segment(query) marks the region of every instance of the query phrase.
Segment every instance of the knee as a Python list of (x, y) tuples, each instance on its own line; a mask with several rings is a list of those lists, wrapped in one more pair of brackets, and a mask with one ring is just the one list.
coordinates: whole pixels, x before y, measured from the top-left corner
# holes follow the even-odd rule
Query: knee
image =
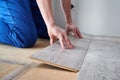
[(21, 24), (23, 25), (17, 24), (12, 24), (12, 25), (2, 21), (2, 23), (7, 24), (3, 26), (4, 28), (4, 32), (3, 32), (5, 36), (4, 39), (5, 37), (4, 42), (4, 43), (8, 43), (7, 44), (21, 48), (27, 48), (33, 46), (37, 40), (37, 32), (35, 27), (33, 23), (31, 22), (30, 24), (22, 23)]
[[(13, 43), (13, 47), (14, 46), (21, 48), (27, 48), (33, 46), (37, 40), (37, 35), (36, 30), (32, 28), (33, 29), (28, 28), (27, 26), (27, 29), (25, 25), (25, 28), (21, 29), (23, 30), (18, 30), (20, 29), (13, 31), (9, 31), (12, 33), (8, 35), (12, 38), (10, 38)], [(34, 26), (33, 25), (33, 27), (34, 27)]]
[(33, 46), (35, 44), (36, 40), (32, 40), (32, 42), (27, 41), (24, 43), (19, 43), (16, 45), (15, 46), (15, 47), (22, 48), (29, 48)]
[(30, 35), (28, 39), (26, 36), (21, 36), (23, 37), (14, 39), (14, 43), (13, 46), (15, 46), (19, 48), (27, 48), (31, 47), (36, 43), (37, 39), (37, 37), (35, 36), (31, 37)]
[[(37, 34), (36, 27), (35, 27), (31, 12), (30, 8), (29, 7), (29, 0), (28, 1), (26, 0), (25, 1), (23, 0), (19, 1), (22, 3), (26, 3), (27, 4), (23, 4), (21, 5), (18, 0), (18, 2), (14, 2), (17, 4), (12, 4), (10, 3), (14, 1), (11, 1), (13, 0), (6, 2), (6, 0), (2, 0), (4, 1), (0, 1), (0, 4), (4, 3), (0, 9), (4, 11), (2, 12), (0, 12), (1, 24), (5, 24), (3, 26), (4, 31), (0, 31), (3, 33), (4, 37), (1, 37), (5, 39), (0, 41), (0, 42), (4, 43), (18, 47), (24, 48), (25, 47), (31, 47), (36, 42), (37, 38)], [(22, 7), (23, 6), (25, 7)]]
[(0, 39), (0, 43), (8, 44), (14, 46), (21, 48), (25, 48), (33, 46), (37, 40), (37, 33), (34, 25), (26, 25), (24, 24), (22, 28), (20, 25), (14, 26), (16, 25), (11, 25), (1, 20), (0, 21), (0, 26), (1, 24), (0, 29), (1, 27), (0, 32), (1, 34)]

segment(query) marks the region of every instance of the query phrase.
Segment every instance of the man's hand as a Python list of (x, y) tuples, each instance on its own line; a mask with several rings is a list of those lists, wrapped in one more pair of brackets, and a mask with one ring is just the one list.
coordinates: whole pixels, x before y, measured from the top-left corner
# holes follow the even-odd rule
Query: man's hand
[(65, 14), (66, 24), (67, 22), (66, 29), (68, 35), (70, 33), (68, 32), (73, 32), (75, 37), (78, 38), (82, 38), (81, 34), (77, 26), (73, 24), (71, 13), (71, 0), (62, 0), (62, 6), (61, 6), (63, 9)]
[(82, 36), (80, 32), (78, 27), (72, 23), (68, 23), (66, 26), (66, 31), (68, 35), (70, 33), (68, 32), (73, 32), (75, 37), (78, 38), (82, 38)]
[(48, 33), (50, 37), (50, 44), (52, 45), (54, 43), (55, 39), (59, 39), (60, 43), (62, 47), (62, 48), (66, 49), (70, 49), (74, 48), (74, 47), (70, 41), (65, 30), (54, 24), (55, 25), (49, 25), (48, 29)]

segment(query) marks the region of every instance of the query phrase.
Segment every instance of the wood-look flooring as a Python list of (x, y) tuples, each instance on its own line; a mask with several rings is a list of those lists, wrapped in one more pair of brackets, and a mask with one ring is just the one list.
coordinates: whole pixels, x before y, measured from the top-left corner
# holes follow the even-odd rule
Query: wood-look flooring
[(79, 40), (74, 38), (75, 37), (70, 37), (71, 40), (74, 45), (76, 46), (75, 49), (71, 50), (65, 50), (61, 49), (60, 44), (58, 42), (53, 45), (46, 48), (40, 51), (33, 55), (32, 54), (32, 58), (34, 58), (40, 60), (41, 60), (46, 63), (51, 65), (56, 66), (73, 71), (77, 72), (78, 71), (79, 71), (77, 76), (77, 80), (120, 80), (120, 38), (106, 37), (94, 37), (84, 38)]
[(70, 39), (75, 46), (75, 48), (71, 50), (72, 49), (62, 49), (59, 43), (60, 42), (58, 42), (53, 45), (46, 48), (42, 50), (41, 50), (35, 54), (31, 55), (33, 56), (31, 57), (42, 61), (48, 64), (59, 67), (65, 69), (77, 72), (77, 70), (78, 72), (81, 66), (87, 51), (89, 47), (90, 42), (92, 41), (86, 38), (81, 39), (77, 39), (72, 36), (70, 36)]
[(118, 41), (106, 40), (92, 40), (90, 47), (84, 60), (84, 62), (82, 66), (78, 76), (78, 80), (120, 80), (120, 41), (116, 40)]

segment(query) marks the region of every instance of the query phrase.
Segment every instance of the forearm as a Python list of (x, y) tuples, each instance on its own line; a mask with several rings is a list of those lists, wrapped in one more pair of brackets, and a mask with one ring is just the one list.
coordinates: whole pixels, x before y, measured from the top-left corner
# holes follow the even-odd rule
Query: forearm
[(51, 0), (37, 0), (37, 4), (38, 4), (40, 10), (44, 20), (48, 28), (48, 25), (55, 24), (55, 22), (53, 16), (52, 9), (52, 5)]
[(63, 9), (65, 14), (66, 23), (72, 23), (71, 10), (71, 0), (62, 0), (62, 3), (61, 1), (62, 5), (61, 3)]

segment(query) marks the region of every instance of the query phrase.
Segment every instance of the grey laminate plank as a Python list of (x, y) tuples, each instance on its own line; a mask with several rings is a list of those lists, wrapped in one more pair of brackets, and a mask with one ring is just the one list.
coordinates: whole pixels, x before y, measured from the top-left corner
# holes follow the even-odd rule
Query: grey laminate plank
[(42, 50), (41, 50), (35, 54), (31, 55), (33, 56), (31, 57), (42, 61), (48, 64), (62, 68), (67, 69), (72, 71), (76, 71), (75, 72), (79, 70), (82, 64), (83, 60), (85, 56), (91, 40), (83, 38), (84, 39), (75, 39), (75, 38), (71, 36), (70, 39), (75, 46), (75, 48), (71, 50), (69, 49), (62, 49), (59, 43), (60, 42), (58, 42), (53, 45), (46, 48)]
[(90, 47), (86, 56), (84, 60), (84, 62), (78, 75), (78, 80), (120, 80), (120, 41), (116, 41), (104, 40), (93, 40), (91, 43)]
[[(18, 80), (16, 78), (19, 76), (24, 75), (22, 74), (26, 72), (35, 66), (37, 65), (34, 63), (28, 63), (30, 64), (21, 65), (20, 67), (13, 71), (8, 74), (1, 79), (2, 80)], [(9, 66), (8, 65), (8, 67), (9, 67)]]
[(111, 36), (94, 36), (93, 39), (101, 40), (105, 40), (116, 41), (120, 41), (120, 37), (117, 37), (113, 36), (115, 37)]

